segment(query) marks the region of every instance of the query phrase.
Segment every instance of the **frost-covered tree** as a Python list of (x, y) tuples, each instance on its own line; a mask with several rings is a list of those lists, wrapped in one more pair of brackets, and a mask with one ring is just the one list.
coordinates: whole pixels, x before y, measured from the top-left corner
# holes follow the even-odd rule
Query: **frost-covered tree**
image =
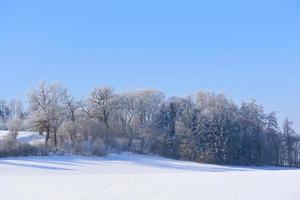
[(284, 145), (285, 156), (286, 160), (285, 159), (285, 164), (289, 166), (294, 166), (297, 162), (296, 153), (297, 155), (297, 149), (296, 147), (297, 143), (297, 139), (296, 134), (292, 127), (293, 124), (294, 123), (287, 118), (286, 118), (283, 125), (283, 129)]
[(9, 107), (6, 102), (6, 101), (0, 99), (0, 118), (4, 121), (8, 120), (10, 116), (10, 111)]
[(15, 99), (11, 99), (13, 100), (10, 100), (8, 104), (9, 106), (10, 114), (10, 118), (23, 118), (24, 116), (23, 106), (22, 102)]
[(101, 125), (103, 124), (105, 128), (104, 133), (105, 140), (106, 142), (110, 142), (112, 138), (111, 139), (110, 130), (110, 119), (112, 112), (114, 108), (113, 103), (114, 105), (114, 98), (113, 89), (110, 87), (98, 87), (100, 88), (95, 88), (92, 92), (88, 101), (88, 114), (90, 118), (93, 118), (97, 120)]
[(271, 112), (266, 116), (265, 121), (265, 142), (263, 156), (263, 160), (270, 165), (279, 165), (280, 163), (280, 158), (281, 140), (282, 138), (278, 123), (278, 121), (276, 117), (276, 112)]
[[(68, 90), (64, 90), (63, 95), (63, 102), (65, 110), (66, 117), (65, 121), (65, 125), (69, 128), (67, 128), (70, 136), (71, 141), (73, 141), (75, 138), (76, 140), (77, 133), (76, 129), (76, 124), (79, 113), (81, 107), (81, 103), (74, 98), (69, 92)], [(69, 125), (66, 125), (67, 124)]]
[(136, 117), (135, 106), (136, 97), (133, 93), (129, 92), (117, 96), (115, 104), (115, 110), (118, 117), (122, 125), (122, 130), (124, 133), (127, 138), (128, 136), (127, 150), (130, 150), (132, 143), (134, 138), (137, 137), (134, 124), (135, 125), (134, 121)]
[(151, 146), (151, 143), (155, 136), (155, 134), (153, 134), (153, 130), (155, 127), (154, 123), (155, 121), (155, 117), (159, 111), (160, 107), (164, 101), (165, 97), (163, 93), (159, 91), (150, 89), (144, 89), (146, 90), (142, 90), (134, 92), (135, 100), (134, 106), (134, 110), (136, 118), (136, 125), (139, 132), (139, 137), (141, 140), (141, 148), (146, 150), (144, 151), (148, 151), (149, 146)]
[(248, 103), (243, 103), (240, 109), (241, 118), (240, 120), (240, 124), (243, 132), (242, 133), (241, 155), (241, 159), (242, 163), (248, 164), (252, 163), (260, 165), (262, 164), (262, 151), (263, 145), (264, 125), (264, 121), (265, 115), (263, 111), (263, 108), (254, 101)]
[(163, 149), (162, 147), (163, 153), (167, 156), (176, 158), (177, 156), (178, 158), (178, 144), (176, 132), (176, 127), (177, 115), (179, 110), (174, 103), (170, 101), (163, 104), (157, 116), (156, 121), (157, 119), (156, 125), (158, 129), (161, 133), (163, 136)]
[(135, 102), (134, 106), (135, 111), (137, 114), (138, 119), (141, 125), (147, 125), (148, 122), (152, 122), (153, 119), (156, 114), (159, 110), (160, 106), (163, 102), (165, 98), (164, 94), (162, 92), (155, 90), (150, 89), (146, 89), (144, 90), (137, 91), (134, 93), (136, 101)]
[(19, 132), (20, 131), (22, 130), (23, 121), (20, 118), (16, 117), (11, 119), (10, 119), (8, 123), (8, 128), (12, 137), (15, 139), (16, 139)]
[(57, 138), (57, 131), (63, 119), (65, 112), (64, 106), (65, 88), (61, 84), (57, 83), (47, 85), (44, 81), (36, 89), (32, 90), (29, 94), (29, 99), (31, 115), (34, 128), (41, 133), (46, 132), (46, 136), (45, 143), (47, 146), (51, 135), (49, 134), (53, 133), (53, 140), (54, 146), (57, 150), (58, 139)]

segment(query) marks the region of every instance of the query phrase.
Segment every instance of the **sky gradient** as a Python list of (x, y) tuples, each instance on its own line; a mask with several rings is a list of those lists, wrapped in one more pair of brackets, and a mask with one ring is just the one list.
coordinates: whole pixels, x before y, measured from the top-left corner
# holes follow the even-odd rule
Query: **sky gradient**
[(25, 99), (28, 90), (38, 84), (40, 80), (64, 82), (76, 96), (85, 98), (94, 87), (102, 85), (111, 85), (118, 91), (122, 91), (140, 88), (155, 88), (163, 91), (169, 96), (186, 96), (200, 90), (224, 93), (237, 102), (256, 99), (269, 111), (279, 111), (281, 120), (287, 115), (294, 121), (296, 129), (300, 133), (300, 12), (300, 2), (295, 0), (247, 0), (177, 1), (163, 1), (159, 0), (145, 1), (95, 1), (87, 0), (83, 1), (51, 0), (37, 1), (27, 0), (0, 1), (0, 98), (6, 99), (15, 98)]

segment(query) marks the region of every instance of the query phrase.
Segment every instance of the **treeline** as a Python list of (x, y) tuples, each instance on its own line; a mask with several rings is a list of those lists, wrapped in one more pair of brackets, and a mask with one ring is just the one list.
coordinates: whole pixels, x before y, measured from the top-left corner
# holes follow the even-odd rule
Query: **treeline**
[(26, 127), (45, 135), (45, 146), (55, 152), (79, 154), (84, 155), (102, 155), (109, 152), (122, 151), (129, 151), (143, 153), (152, 153), (172, 158), (190, 160), (200, 162), (223, 164), (254, 165), (300, 166), (300, 139), (292, 128), (292, 122), (286, 119), (280, 129), (275, 112), (265, 113), (262, 106), (253, 101), (238, 105), (223, 95), (206, 92), (199, 92), (192, 96), (184, 98), (180, 97), (174, 97), (167, 99), (162, 92), (154, 90), (144, 90), (128, 92), (120, 94), (115, 93), (111, 87), (100, 87), (93, 90), (87, 99), (79, 100), (73, 97), (63, 85), (57, 83), (51, 84), (42, 83), (28, 94), (29, 102), (29, 109), (25, 112), (23, 111), (7, 120), (14, 138), (25, 120)]
[(12, 119), (24, 119), (25, 115), (23, 106), (22, 102), (14, 99), (7, 102), (5, 100), (1, 100), (0, 98), (0, 130), (7, 129), (8, 127), (6, 126), (8, 126), (7, 122)]

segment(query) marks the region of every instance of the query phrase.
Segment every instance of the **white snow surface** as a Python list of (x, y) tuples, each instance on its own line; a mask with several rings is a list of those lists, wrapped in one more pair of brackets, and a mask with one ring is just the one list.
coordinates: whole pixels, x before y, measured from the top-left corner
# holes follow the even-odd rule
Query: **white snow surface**
[(260, 168), (225, 166), (210, 165), (167, 159), (156, 156), (139, 155), (127, 153), (109, 155), (104, 158), (69, 156), (25, 157), (0, 159), (0, 198), (4, 200), (118, 200), (300, 200), (300, 170), (296, 169), (269, 167)]
[[(45, 136), (41, 135), (39, 135), (39, 133), (34, 132), (22, 131), (20, 133), (19, 131), (17, 138), (18, 142), (22, 143), (33, 144), (43, 143), (45, 139)], [(5, 138), (6, 137), (10, 134), (9, 131), (5, 130), (0, 130), (0, 140)]]

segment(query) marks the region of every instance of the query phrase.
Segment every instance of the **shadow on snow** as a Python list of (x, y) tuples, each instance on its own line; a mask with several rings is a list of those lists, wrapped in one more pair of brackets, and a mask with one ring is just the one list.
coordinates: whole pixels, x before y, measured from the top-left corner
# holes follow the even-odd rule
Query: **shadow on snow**
[[(71, 169), (67, 167), (80, 166), (87, 167), (92, 166), (117, 165), (131, 167), (127, 165), (132, 165), (143, 167), (149, 167), (158, 168), (166, 170), (174, 170), (196, 172), (216, 172), (257, 171), (261, 170), (268, 171), (272, 171), (276, 170), (280, 171), (285, 170), (300, 170), (295, 168), (273, 167), (253, 167), (231, 166), (225, 166), (213, 165), (201, 164), (192, 162), (184, 161), (180, 161), (164, 158), (157, 156), (150, 156), (133, 154), (127, 153), (122, 154), (115, 154), (109, 155), (104, 158), (99, 157), (57, 156), (33, 157), (7, 158), (0, 159), (0, 165), (7, 165), (40, 169), (60, 171), (71, 171), (77, 169)], [(53, 166), (44, 165), (49, 164)], [(28, 162), (30, 163), (23, 163)]]

